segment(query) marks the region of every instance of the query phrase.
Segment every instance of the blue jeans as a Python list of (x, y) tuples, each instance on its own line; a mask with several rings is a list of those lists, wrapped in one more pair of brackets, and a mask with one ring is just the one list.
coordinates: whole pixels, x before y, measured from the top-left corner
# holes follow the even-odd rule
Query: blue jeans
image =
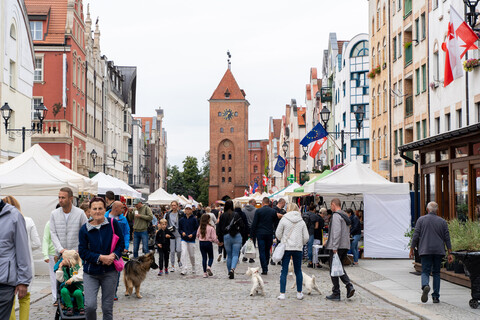
[(224, 247), (227, 253), (227, 268), (229, 272), (233, 269), (235, 269), (238, 262), (240, 250), (242, 245), (242, 238), (240, 233), (238, 233), (233, 237), (229, 234), (225, 235), (224, 238)]
[[(202, 261), (203, 273), (207, 272), (207, 265), (209, 269), (212, 265), (213, 261), (213, 247), (212, 242), (208, 241), (199, 241), (199, 244), (202, 257)], [(207, 263), (207, 255), (208, 257), (208, 266)]]
[(292, 257), (293, 260), (293, 265), (296, 278), (297, 292), (302, 292), (303, 276), (301, 268), (303, 253), (302, 251), (292, 251), (286, 250), (283, 257), (282, 262), (282, 267), (280, 279), (280, 293), (286, 293), (286, 286), (288, 270), (289, 264)]
[(421, 280), (422, 288), (427, 285), (429, 285), (429, 281), (430, 273), (432, 273), (433, 279), (433, 289), (432, 298), (440, 298), (439, 290), (440, 292), (440, 276), (441, 262), (444, 255), (422, 255), (421, 258), (422, 269)]
[(258, 234), (257, 237), (259, 253), (260, 261), (263, 273), (264, 272), (268, 272), (268, 265), (270, 258), (270, 250), (272, 246), (273, 242), (273, 236), (270, 234)]
[(137, 258), (139, 249), (140, 241), (142, 241), (143, 247), (143, 253), (146, 254), (149, 252), (148, 245), (148, 233), (147, 231), (143, 231), (139, 232), (138, 231), (134, 231), (134, 241), (133, 246), (134, 244), (134, 250), (133, 255), (134, 253), (134, 258)]
[(309, 236), (309, 239), (307, 243), (307, 249), (308, 261), (311, 262), (312, 262), (313, 256), (313, 250), (314, 234), (313, 234)]
[(361, 238), (361, 234), (357, 235), (353, 235), (353, 241), (352, 241), (350, 250), (353, 255), (354, 261), (354, 262), (358, 262), (359, 256), (358, 243)]

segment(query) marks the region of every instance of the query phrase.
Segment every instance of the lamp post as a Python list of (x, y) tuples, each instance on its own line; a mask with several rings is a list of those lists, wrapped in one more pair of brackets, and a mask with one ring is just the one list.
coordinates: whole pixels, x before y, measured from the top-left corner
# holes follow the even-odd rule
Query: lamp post
[[(114, 148), (111, 153), (111, 157), (113, 160), (113, 165), (111, 164), (107, 164), (104, 160), (103, 164), (99, 164), (98, 166), (102, 166), (103, 166), (103, 172), (106, 173), (106, 167), (115, 167), (116, 159), (117, 159), (118, 153), (115, 148)], [(94, 148), (90, 153), (90, 155), (93, 161), (93, 167), (97, 166), (96, 164), (95, 164), (97, 157), (97, 153)]]
[[(341, 162), (344, 163), (344, 151), (343, 147), (344, 143), (344, 138), (345, 134), (350, 135), (356, 134), (354, 135), (360, 134), (361, 129), (364, 118), (365, 112), (362, 106), (358, 106), (355, 112), (354, 112), (356, 123), (357, 132), (347, 132), (342, 129), (340, 132), (336, 131), (328, 132), (327, 128), (327, 124), (330, 118), (331, 111), (324, 105), (320, 114), (321, 121), (323, 122), (323, 126), (325, 130), (329, 134), (341, 135), (341, 148), (339, 148), (341, 153)], [(317, 92), (318, 97), (319, 92)]]
[[(282, 145), (282, 149), (284, 153), (284, 158), (288, 160), (289, 159), (294, 161), (293, 164), (294, 177), (294, 181), (296, 181), (296, 162), (298, 158), (298, 160), (302, 159), (299, 157), (293, 156), (295, 157), (287, 157), (287, 153), (289, 148), (289, 144), (288, 140), (285, 139), (283, 144)], [(302, 146), (302, 147), (304, 154), (302, 157), (303, 161), (307, 159), (307, 155), (308, 147)]]
[(22, 135), (22, 152), (26, 151), (25, 150), (25, 140), (26, 134), (32, 135), (35, 133), (41, 133), (43, 126), (43, 120), (45, 119), (48, 109), (41, 103), (34, 107), (35, 112), (34, 113), (34, 118), (39, 120), (39, 123), (32, 122), (32, 128), (28, 129), (24, 126), (20, 129), (8, 128), (9, 123), (9, 119), (10, 119), (13, 111), (10, 107), (7, 102), (0, 108), (2, 116), (4, 120), (5, 130), (6, 133), (10, 132), (14, 132), (18, 135)]

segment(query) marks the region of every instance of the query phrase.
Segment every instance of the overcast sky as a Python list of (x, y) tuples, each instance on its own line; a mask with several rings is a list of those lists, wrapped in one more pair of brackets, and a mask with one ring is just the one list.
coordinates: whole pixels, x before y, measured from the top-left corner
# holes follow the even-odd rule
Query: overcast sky
[(328, 48), (328, 34), (336, 31), (338, 40), (348, 40), (359, 33), (368, 33), (368, 0), (244, 0), (240, 1), (218, 0), (136, 0), (114, 0), (88, 1), (83, 4), (90, 3), (90, 11), (93, 23), (98, 16), (101, 35), (101, 52), (117, 65), (137, 66), (137, 85), (136, 116), (154, 116), (158, 106), (165, 110), (164, 125), (167, 131), (168, 145), (167, 155), (169, 164), (181, 167), (183, 159), (188, 155), (197, 157), (199, 162), (209, 148), (209, 105), (208, 100), (216, 88), (227, 68), (227, 49), (232, 53), (232, 71), (240, 87), (245, 90), (249, 103), (249, 139), (268, 139), (268, 117), (280, 118), (285, 113), (285, 106), (294, 97), (300, 107), (305, 104), (305, 85), (309, 82), (310, 67), (318, 67), (320, 77), (323, 50)]

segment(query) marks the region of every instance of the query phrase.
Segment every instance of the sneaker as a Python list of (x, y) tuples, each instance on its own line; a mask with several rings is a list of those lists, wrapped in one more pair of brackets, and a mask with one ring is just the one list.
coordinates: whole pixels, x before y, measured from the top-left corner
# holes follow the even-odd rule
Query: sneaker
[(433, 303), (440, 303), (439, 298), (437, 297), (432, 297)]
[(183, 276), (185, 276), (187, 274), (183, 271), (182, 270), (180, 274)]
[(340, 301), (340, 295), (336, 295), (332, 293), (331, 295), (327, 296), (326, 297), (327, 300), (336, 301)]
[(249, 259), (249, 263), (255, 263), (255, 260), (251, 258)]
[(282, 293), (276, 298), (279, 300), (285, 300), (285, 295), (286, 294)]
[(263, 271), (262, 270), (261, 275), (266, 275), (269, 273), (267, 271)]
[(229, 272), (228, 276), (229, 274), (229, 279), (234, 279), (234, 270), (233, 269)]
[(297, 299), (299, 300), (303, 300), (304, 296), (302, 292), (297, 292)]
[(347, 296), (345, 297), (350, 298), (354, 295), (355, 292), (355, 290), (353, 286), (353, 285), (351, 285), (347, 287)]
[(430, 289), (429, 285), (427, 285), (423, 287), (422, 295), (421, 298), (421, 302), (426, 303), (428, 300), (428, 294), (430, 290)]
[(79, 315), (85, 315), (85, 311), (84, 308), (80, 308), (79, 311)]
[(222, 254), (220, 254), (217, 259), (217, 262), (221, 262), (222, 258)]
[(313, 263), (311, 262), (309, 262), (307, 266), (309, 268), (313, 268)]
[(72, 316), (74, 315), (73, 308), (67, 308), (65, 311), (65, 315), (68, 316)]
[(206, 272), (203, 274), (203, 278), (208, 278), (208, 274)]
[(158, 273), (158, 276), (162, 276), (163, 275), (163, 271), (161, 269)]
[(164, 273), (166, 274), (170, 273), (169, 272), (168, 268), (165, 268)]
[(276, 265), (275, 261), (274, 263), (273, 260), (270, 260), (270, 264), (272, 265)]
[(213, 274), (210, 268), (207, 268), (207, 272), (208, 276), (212, 277), (213, 275)]
[(175, 272), (175, 269), (173, 265), (170, 269), (170, 272)]

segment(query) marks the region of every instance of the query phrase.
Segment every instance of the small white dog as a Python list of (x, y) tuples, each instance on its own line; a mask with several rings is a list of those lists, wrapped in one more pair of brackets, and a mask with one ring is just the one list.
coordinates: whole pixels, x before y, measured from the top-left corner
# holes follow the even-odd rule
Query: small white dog
[(248, 268), (246, 272), (246, 275), (251, 277), (252, 283), (252, 288), (250, 292), (250, 296), (252, 296), (256, 293), (261, 293), (264, 297), (265, 295), (264, 286), (264, 282), (259, 273), (259, 267), (255, 267), (257, 268)]
[[(306, 293), (309, 295), (313, 292), (311, 291), (314, 290), (321, 294), (321, 292), (317, 284), (316, 283), (316, 279), (314, 275), (313, 274), (310, 278), (306, 273), (302, 271), (303, 279), (303, 285), (305, 288)], [(293, 264), (293, 260), (290, 260), (288, 271), (293, 274), (294, 269)], [(296, 280), (291, 287), (292, 288), (294, 288), (296, 284)]]

